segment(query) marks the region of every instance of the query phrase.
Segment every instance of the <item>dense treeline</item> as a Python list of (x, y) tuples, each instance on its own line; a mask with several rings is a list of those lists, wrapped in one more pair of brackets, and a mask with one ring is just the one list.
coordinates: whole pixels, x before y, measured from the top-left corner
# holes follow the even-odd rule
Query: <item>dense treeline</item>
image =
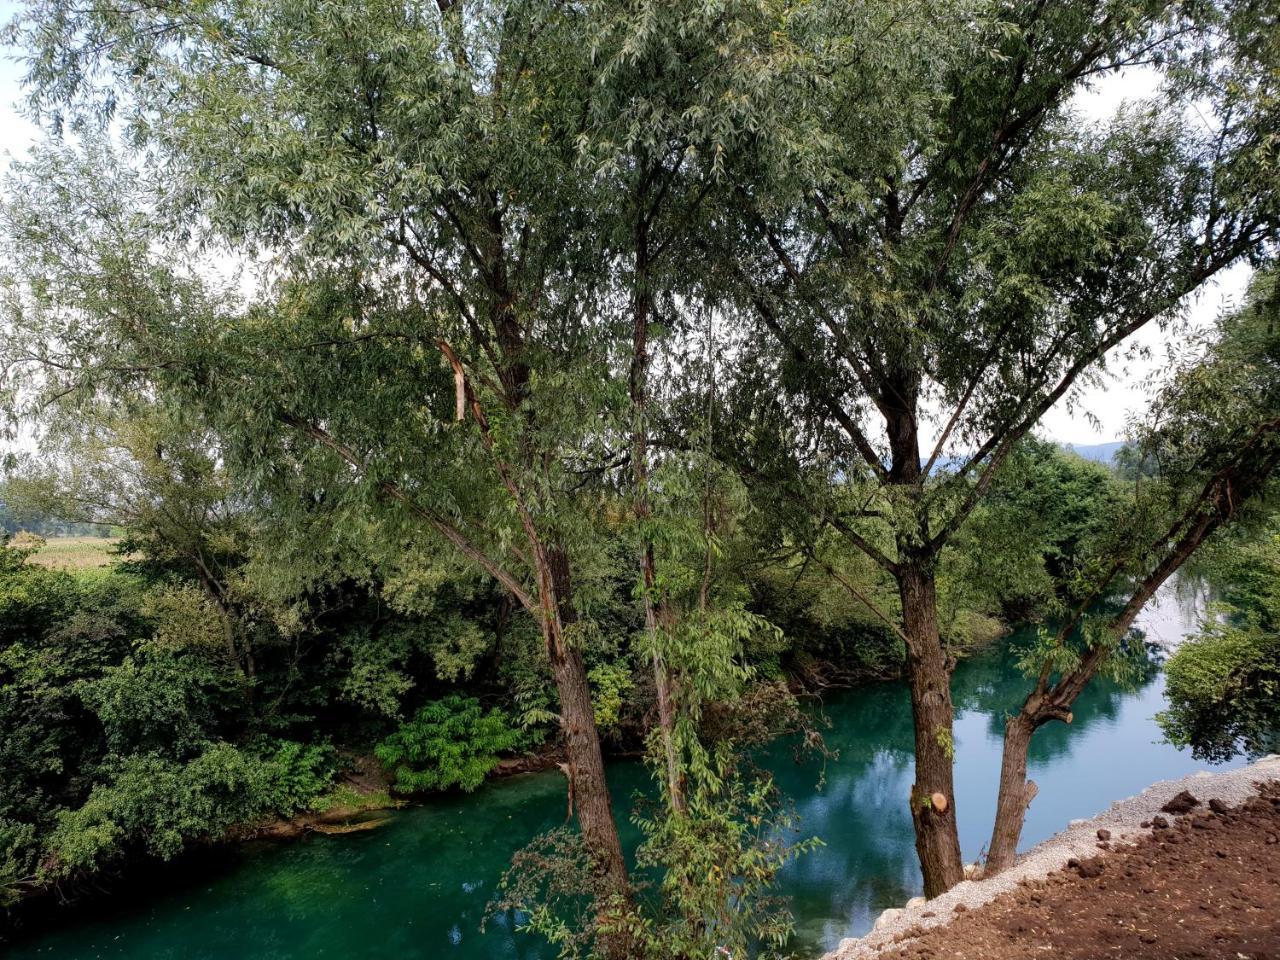
[[(568, 954), (694, 956), (785, 945), (789, 920), (768, 887), (790, 857), (785, 808), (749, 759), (753, 744), (804, 721), (785, 680), (816, 684), (901, 669), (911, 694), (916, 775), (909, 802), (926, 895), (945, 892), (963, 873), (956, 825), (951, 672), (964, 647), (1012, 617), (1054, 622), (1021, 656), (1028, 693), (1009, 718), (987, 872), (1011, 863), (1028, 802), (1027, 748), (1038, 727), (1064, 721), (1094, 676), (1134, 669), (1133, 618), (1181, 566), (1264, 508), (1280, 453), (1275, 311), (1280, 39), (1273, 0), (1065, 2), (516, 1), (413, 3), (218, 2), (106, 7), (34, 0), (12, 33), (26, 52), (31, 109), (54, 134), (10, 175), (0, 218), (6, 251), (4, 381), (11, 428), (36, 431), (41, 449), (9, 485), (64, 517), (126, 528), (129, 576), (141, 577), (123, 642), (65, 685), (87, 750), (48, 808), (5, 815), (21, 881), (38, 885), (138, 845), (163, 853), (237, 822), (317, 803), (347, 753), (373, 750), (403, 788), (473, 786), (499, 755), (546, 744), (560, 750), (575, 822), (517, 859), (501, 899)], [(1032, 440), (1043, 414), (1087, 384), (1144, 327), (1185, 344), (1124, 459), (1126, 481)], [(631, 874), (623, 854), (603, 765), (608, 744), (644, 748), (662, 795)], [(152, 676), (157, 710), (195, 710), (189, 743), (112, 730), (112, 700)], [(1244, 308), (1198, 335), (1180, 323), (1187, 299), (1239, 263), (1260, 267)], [(1084, 121), (1074, 96), (1125, 68), (1157, 71), (1160, 93), (1097, 124)], [(44, 691), (21, 652), (46, 650), (92, 602), (85, 596), (25, 628), (11, 670), (21, 719)], [(207, 823), (134, 796), (162, 774), (208, 813)], [(209, 801), (211, 770), (238, 765), (253, 809)], [(222, 278), (218, 261), (265, 266), (250, 284)], [(5, 577), (44, 577), (9, 555)]]
[[(68, 574), (30, 562), (39, 542), (14, 541), (0, 555), (0, 671), (4, 692), (4, 888), (9, 899), (56, 883), (69, 895), (82, 882), (143, 853), (168, 858), (189, 846), (297, 812), (391, 802), (369, 783), (400, 793), (478, 786), (500, 758), (554, 749), (555, 695), (530, 624), (489, 584), (441, 556), (395, 557), (395, 567), (372, 566), (345, 574), (333, 566), (300, 588), (271, 580), (277, 563), (297, 572), (297, 559), (278, 556), (269, 521), (239, 512), (231, 528), (214, 524), (201, 531), (202, 553), (179, 556), (175, 532), (148, 527), (135, 516), (111, 566)], [(1089, 529), (1124, 499), (1124, 485), (1105, 468), (1035, 441), (1017, 455), (986, 510), (982, 530), (1009, 530), (1005, 571), (996, 576), (976, 552), (991, 539), (975, 536), (972, 553), (957, 552), (943, 578), (955, 603), (948, 620), (957, 649), (986, 640), (1007, 621), (1049, 615), (1057, 606), (1053, 586), (1099, 533)], [(778, 629), (748, 635), (739, 654), (762, 703), (785, 693), (779, 682), (799, 690), (898, 674), (902, 660), (901, 641), (796, 551), (770, 553), (744, 517), (722, 519), (727, 567), (718, 575), (744, 587), (750, 613)], [(596, 722), (612, 751), (639, 749), (655, 712), (652, 677), (631, 641), (643, 628), (643, 613), (626, 578), (614, 577), (593, 614), (611, 644), (593, 643), (587, 658)], [(57, 474), (49, 463), (43, 473), (14, 480), (14, 489), (46, 507), (56, 503)], [(172, 516), (196, 493), (189, 485), (153, 500)]]

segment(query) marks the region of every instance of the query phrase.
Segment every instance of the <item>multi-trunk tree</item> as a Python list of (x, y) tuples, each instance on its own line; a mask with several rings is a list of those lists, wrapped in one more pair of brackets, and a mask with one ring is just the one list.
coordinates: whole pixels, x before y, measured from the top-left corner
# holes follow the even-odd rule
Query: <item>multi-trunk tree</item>
[[(145, 383), (196, 404), (214, 421), (229, 461), (278, 512), (316, 508), (356, 523), (369, 510), (395, 534), (415, 525), (437, 535), (498, 582), (540, 625), (559, 694), (572, 802), (596, 868), (603, 920), (627, 896), (628, 882), (612, 814), (582, 652), (594, 629), (573, 577), (592, 566), (608, 516), (599, 508), (628, 471), (638, 534), (639, 573), (673, 808), (683, 810), (683, 759), (675, 745), (676, 684), (661, 651), (675, 641), (674, 588), (658, 573), (649, 431), (654, 323), (675, 330), (697, 283), (678, 271), (725, 153), (752, 123), (753, 97), (767, 91), (769, 9), (758, 4), (599, 3), (583, 8), (536, 0), (469, 4), (185, 4), (108, 8), (36, 3), (20, 31), (31, 47), (34, 102), (47, 118), (89, 126), (111, 109), (160, 185), (135, 206), (157, 220), (112, 255), (109, 234), (128, 227), (100, 214), (130, 214), (90, 186), (95, 172), (49, 155), (29, 175), (46, 181), (14, 208), (15, 239), (35, 252), (14, 282), (32, 347), (21, 363), (49, 374), (44, 395)], [(122, 273), (184, 274), (175, 245), (186, 236), (275, 259), (281, 277), (244, 310), (219, 303), (208, 317), (186, 318), (177, 304), (158, 303), (146, 323), (131, 323)], [(65, 246), (79, 251), (78, 276), (103, 271), (104, 298), (44, 286)], [(110, 192), (137, 180), (117, 163)], [(73, 188), (48, 190), (50, 175)], [(48, 348), (70, 331), (72, 344)]]

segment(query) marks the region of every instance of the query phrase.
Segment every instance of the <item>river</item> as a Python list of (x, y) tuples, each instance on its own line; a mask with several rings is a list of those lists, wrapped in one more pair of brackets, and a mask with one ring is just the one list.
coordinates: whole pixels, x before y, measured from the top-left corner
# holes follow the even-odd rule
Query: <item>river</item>
[[(471, 796), (439, 798), (396, 812), (385, 827), (339, 838), (315, 835), (298, 842), (243, 844), (123, 888), (118, 895), (69, 913), (53, 928), (14, 945), (12, 960), (118, 958), (157, 960), (309, 960), (313, 958), (435, 960), (549, 957), (540, 941), (515, 931), (506, 917), (479, 931), (486, 904), (514, 851), (539, 831), (564, 823), (565, 785), (558, 772), (522, 776), (487, 785)], [(797, 924), (796, 953), (810, 957), (868, 929), (881, 909), (900, 905), (921, 890), (906, 799), (911, 780), (911, 719), (906, 689), (899, 683), (882, 683), (830, 694), (822, 707), (831, 724), (824, 737), (838, 757), (827, 761), (822, 788), (816, 762), (798, 764), (785, 743), (770, 750), (765, 759), (800, 815), (802, 835), (820, 837), (826, 845), (787, 867), (781, 890), (792, 898)], [(1032, 743), (1030, 776), (1041, 786), (1023, 833), (1024, 848), (1160, 779), (1183, 776), (1204, 766), (1162, 742), (1153, 715), (1163, 707), (1163, 676), (1156, 671), (1135, 690), (1098, 682), (1078, 701), (1071, 726), (1056, 724), (1038, 731)], [(1021, 702), (1027, 682), (1002, 655), (1016, 635), (961, 663), (955, 673), (956, 806), (965, 859), (977, 857), (988, 839), (999, 767), (1003, 716)], [(1174, 644), (1193, 624), (1195, 609), (1166, 592), (1143, 618), (1149, 637)], [(632, 796), (646, 784), (638, 763), (616, 763), (609, 772), (626, 844), (637, 841), (626, 814)]]

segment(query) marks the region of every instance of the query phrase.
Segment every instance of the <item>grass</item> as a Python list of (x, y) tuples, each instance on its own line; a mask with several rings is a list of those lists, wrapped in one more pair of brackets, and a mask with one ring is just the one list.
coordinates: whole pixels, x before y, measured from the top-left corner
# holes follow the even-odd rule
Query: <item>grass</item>
[(362, 791), (348, 784), (339, 784), (328, 793), (317, 799), (312, 806), (315, 812), (323, 814), (341, 808), (351, 814), (374, 810), (398, 807), (403, 805), (403, 801), (395, 800), (384, 790)]
[(47, 537), (45, 544), (30, 558), (31, 562), (53, 569), (74, 572), (103, 568), (115, 562), (116, 558), (110, 551), (119, 540), (115, 538), (67, 536), (69, 537)]

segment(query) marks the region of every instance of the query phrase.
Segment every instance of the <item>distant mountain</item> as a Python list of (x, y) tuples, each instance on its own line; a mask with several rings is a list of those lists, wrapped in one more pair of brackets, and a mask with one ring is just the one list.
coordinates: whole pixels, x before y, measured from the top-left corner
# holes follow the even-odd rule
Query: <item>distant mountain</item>
[(1114, 441), (1098, 444), (1061, 444), (1063, 449), (1072, 452), (1085, 459), (1109, 465), (1111, 464), (1116, 453), (1125, 445), (1123, 441)]
[[(1056, 444), (1061, 450), (1073, 453), (1087, 460), (1111, 466), (1116, 453), (1125, 446), (1125, 441), (1112, 441), (1098, 444), (1080, 444), (1060, 443)], [(969, 453), (941, 457), (935, 465), (934, 471), (955, 471), (967, 461)]]

